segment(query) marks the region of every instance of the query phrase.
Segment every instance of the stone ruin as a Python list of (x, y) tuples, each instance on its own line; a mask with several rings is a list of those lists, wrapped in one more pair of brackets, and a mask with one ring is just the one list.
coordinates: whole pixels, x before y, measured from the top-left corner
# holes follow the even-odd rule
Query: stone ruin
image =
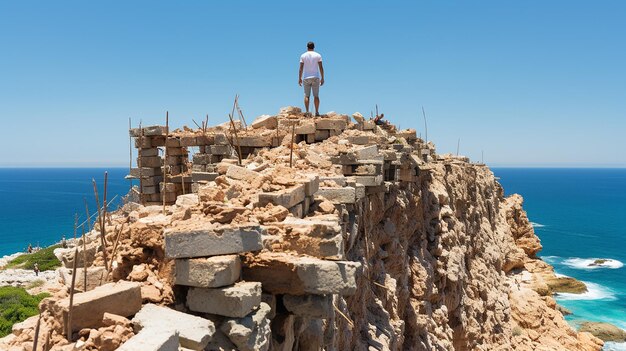
[[(133, 190), (140, 204), (127, 204), (122, 212), (111, 216), (108, 243), (120, 241), (120, 249), (104, 248), (114, 258), (109, 272), (102, 265), (102, 248), (95, 229), (85, 250), (78, 244), (78, 270), (72, 272), (73, 254), (68, 252), (63, 255), (62, 281), (69, 286), (73, 273), (79, 278), (70, 323), (69, 318), (69, 297), (44, 300), (41, 307), (48, 337), (56, 341), (50, 350), (180, 350), (304, 350), (337, 349), (334, 324), (351, 322), (344, 312), (347, 308), (344, 297), (356, 294), (357, 280), (364, 274), (359, 254), (345, 254), (354, 247), (370, 196), (384, 196), (393, 187), (413, 187), (422, 172), (430, 172), (432, 161), (467, 162), (467, 158), (436, 155), (434, 145), (417, 137), (415, 130), (398, 130), (392, 125), (379, 126), (355, 113), (355, 124), (349, 116), (331, 113), (318, 118), (305, 117), (299, 108), (282, 108), (278, 115), (258, 117), (249, 127), (238, 121), (210, 128), (169, 130), (164, 126), (150, 126), (129, 130), (138, 150), (137, 165), (129, 174), (140, 183)], [(69, 324), (72, 338), (62, 337)], [(80, 284), (85, 269), (90, 277)]]

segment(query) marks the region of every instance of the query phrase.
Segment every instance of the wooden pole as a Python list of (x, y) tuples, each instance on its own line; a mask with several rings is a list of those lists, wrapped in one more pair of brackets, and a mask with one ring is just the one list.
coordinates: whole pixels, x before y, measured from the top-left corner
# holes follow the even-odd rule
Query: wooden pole
[[(130, 135), (130, 131), (132, 128), (132, 122), (130, 116), (129, 118), (129, 175), (131, 174), (132, 170), (132, 136)], [(130, 177), (129, 180), (129, 191), (132, 190), (132, 185), (133, 187), (132, 181), (132, 177)]]
[(75, 290), (75, 286), (77, 263), (77, 255), (79, 249), (75, 248), (74, 259), (73, 265), (72, 278), (70, 290), (70, 298), (68, 312), (67, 329), (66, 333), (66, 337), (68, 341), (72, 342), (72, 319), (73, 301)]
[[(107, 192), (108, 186), (108, 173), (109, 172), (105, 171), (104, 176), (104, 183), (103, 204), (103, 216), (102, 221), (104, 225), (107, 220), (107, 198), (108, 190)], [(105, 244), (106, 242), (106, 230), (105, 226), (104, 226), (105, 230)], [(109, 219), (109, 225), (110, 223), (110, 217)]]
[(163, 202), (163, 213), (165, 216), (166, 210), (166, 198), (165, 194), (167, 193), (167, 172), (168, 164), (167, 166), (168, 157), (168, 153), (167, 140), (169, 133), (169, 115), (168, 111), (166, 111), (166, 115), (165, 140), (166, 140), (165, 147), (163, 167), (163, 175), (164, 173), (163, 181), (164, 185), (163, 186), (163, 190), (161, 194)]
[(144, 204), (143, 203), (143, 181), (142, 170), (143, 168), (141, 160), (142, 160), (141, 151), (141, 149), (143, 145), (143, 141), (144, 131), (142, 127), (142, 121), (140, 120), (139, 124), (140, 134), (139, 141), (138, 158), (137, 165), (139, 169), (139, 191), (140, 203)]
[(74, 230), (74, 243), (76, 246), (77, 233), (78, 219), (78, 215), (79, 214), (75, 213)]
[[(44, 346), (43, 351), (49, 351), (50, 345), (51, 330), (48, 330), (46, 337), (45, 343)], [(33, 349), (33, 351), (36, 351), (36, 349)]]
[(293, 158), (294, 139), (295, 137), (295, 122), (292, 126), (292, 131), (290, 149), (290, 168), (292, 168)]
[(427, 126), (427, 123), (425, 111), (423, 106), (422, 105), (422, 110), (423, 114), (425, 129), (425, 142), (427, 145), (428, 141)]
[[(117, 234), (116, 239), (114, 244), (112, 253), (111, 258), (112, 263), (114, 260), (115, 260), (115, 256), (116, 250), (118, 246), (119, 240), (124, 227), (124, 224), (126, 223), (122, 223), (120, 228)], [(112, 264), (111, 265), (108, 270), (108, 273), (110, 273), (112, 269)]]
[(101, 241), (103, 256), (104, 263), (106, 268), (108, 265), (107, 255), (106, 250), (106, 242), (105, 237), (104, 222), (102, 219), (102, 211), (99, 203), (99, 199), (98, 195), (97, 186), (95, 179), (92, 179), (96, 201), (98, 208), (98, 215), (100, 227), (101, 237)]
[(86, 293), (87, 289), (87, 260), (86, 241), (86, 237), (85, 232), (84, 225), (80, 228), (82, 228), (82, 232), (83, 250), (83, 265), (84, 285), (83, 289)]
[(231, 126), (233, 129), (234, 137), (235, 135), (236, 144), (238, 152), (238, 164), (241, 165), (242, 161), (241, 149), (240, 142), (237, 132), (236, 125), (235, 127), (233, 116), (231, 115), (229, 115), (230, 123), (231, 121)]
[(87, 226), (89, 233), (92, 230), (91, 225), (90, 217), (91, 218), (89, 211), (88, 204), (86, 199), (84, 196), (84, 201), (86, 212), (87, 219), (86, 219), (88, 227)]
[(35, 330), (34, 340), (33, 343), (33, 351), (37, 351), (39, 333), (40, 331), (41, 318), (41, 314), (40, 312), (38, 319)]

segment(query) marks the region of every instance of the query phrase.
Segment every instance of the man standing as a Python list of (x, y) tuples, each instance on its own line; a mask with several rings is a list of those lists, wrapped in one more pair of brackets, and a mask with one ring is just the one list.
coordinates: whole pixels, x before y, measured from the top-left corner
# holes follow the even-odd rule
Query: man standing
[(307, 114), (309, 114), (309, 101), (311, 90), (313, 91), (315, 110), (315, 116), (320, 116), (319, 111), (319, 87), (324, 84), (324, 71), (322, 63), (322, 58), (320, 54), (314, 51), (314, 42), (307, 42), (307, 52), (301, 55), (299, 73), (299, 85), (304, 87), (304, 102)]

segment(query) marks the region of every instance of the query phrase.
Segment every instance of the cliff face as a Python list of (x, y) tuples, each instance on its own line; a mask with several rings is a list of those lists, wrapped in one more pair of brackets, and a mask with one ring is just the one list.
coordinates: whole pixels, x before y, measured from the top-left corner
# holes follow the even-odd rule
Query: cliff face
[(413, 186), (394, 187), (390, 192), (373, 195), (358, 210), (358, 237), (348, 249), (348, 258), (363, 262), (363, 273), (358, 282), (357, 295), (345, 299), (341, 310), (353, 320), (354, 327), (338, 316), (335, 342), (340, 350), (393, 349), (432, 350), (599, 350), (602, 342), (586, 333), (577, 333), (569, 327), (550, 296), (541, 296), (533, 290), (535, 285), (521, 281), (525, 265), (537, 264), (534, 255), (542, 248), (521, 206), (523, 200), (518, 194), (505, 198), (502, 189), (488, 168), (452, 162), (447, 164), (437, 164), (430, 172), (420, 172), (419, 182)]

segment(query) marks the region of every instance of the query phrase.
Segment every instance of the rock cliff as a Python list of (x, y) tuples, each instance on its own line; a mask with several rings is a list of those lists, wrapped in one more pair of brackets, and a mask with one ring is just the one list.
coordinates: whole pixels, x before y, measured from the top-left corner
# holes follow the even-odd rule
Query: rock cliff
[[(40, 344), (51, 350), (101, 350), (128, 349), (167, 350), (182, 347), (200, 350), (600, 350), (603, 342), (587, 333), (577, 333), (565, 321), (551, 294), (566, 289), (584, 292), (585, 286), (555, 276), (552, 268), (535, 256), (542, 249), (517, 195), (507, 196), (489, 168), (463, 157), (436, 154), (434, 145), (417, 138), (414, 130), (399, 131), (392, 125), (378, 126), (357, 114), (353, 124), (348, 116), (331, 113), (321, 118), (307, 118), (296, 108), (284, 108), (277, 116), (263, 116), (247, 127), (239, 122), (195, 131), (187, 128), (170, 132), (167, 126), (154, 126), (131, 130), (138, 152), (138, 168), (130, 172), (141, 181), (125, 208), (98, 221), (93, 231), (62, 255), (61, 283), (70, 287), (75, 265), (78, 279), (76, 299), (68, 298), (68, 287), (41, 303)], [(31, 350), (35, 319), (16, 328), (0, 345), (11, 350)], [(191, 147), (198, 147), (199, 152), (188, 159)], [(77, 304), (71, 317), (70, 299)]]

